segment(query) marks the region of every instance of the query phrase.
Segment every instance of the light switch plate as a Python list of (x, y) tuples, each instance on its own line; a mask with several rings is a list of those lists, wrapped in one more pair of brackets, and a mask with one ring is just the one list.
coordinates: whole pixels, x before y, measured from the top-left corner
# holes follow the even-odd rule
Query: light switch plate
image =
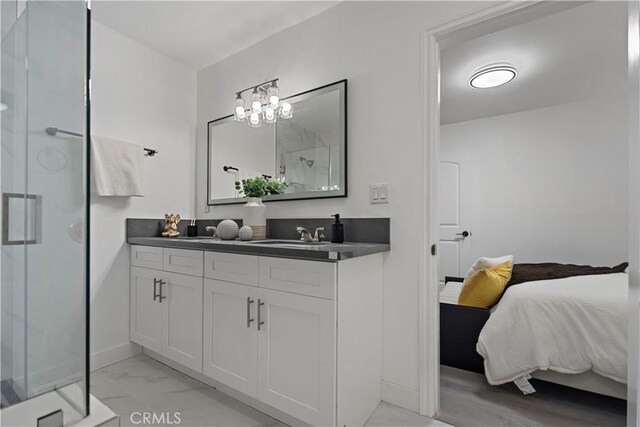
[(385, 184), (370, 184), (370, 204), (382, 204), (389, 203), (388, 184), (384, 183)]
[(385, 184), (379, 184), (379, 198), (382, 204), (383, 203), (387, 203), (389, 202), (388, 191), (388, 184), (384, 183)]

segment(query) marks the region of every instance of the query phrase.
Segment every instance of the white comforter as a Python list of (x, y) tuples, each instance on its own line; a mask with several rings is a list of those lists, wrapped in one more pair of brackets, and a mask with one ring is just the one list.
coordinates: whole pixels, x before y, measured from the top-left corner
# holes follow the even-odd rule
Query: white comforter
[(626, 383), (627, 371), (627, 343), (628, 275), (624, 273), (584, 276), (524, 283), (510, 287), (504, 295), (480, 333), (477, 348), (478, 353), (483, 356), (486, 376), (490, 384), (496, 385), (512, 381), (537, 370), (551, 370), (562, 373), (576, 374), (591, 370), (603, 376), (622, 383)]

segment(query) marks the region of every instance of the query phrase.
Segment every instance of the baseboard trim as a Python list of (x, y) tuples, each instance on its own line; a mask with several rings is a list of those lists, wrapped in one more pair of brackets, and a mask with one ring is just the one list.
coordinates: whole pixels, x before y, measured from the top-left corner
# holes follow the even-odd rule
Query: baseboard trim
[(142, 352), (142, 348), (138, 345), (131, 342), (124, 343), (91, 353), (90, 360), (90, 372), (132, 357)]
[(419, 413), (420, 407), (420, 396), (418, 391), (396, 384), (384, 381), (382, 383), (382, 400), (395, 405), (414, 412)]

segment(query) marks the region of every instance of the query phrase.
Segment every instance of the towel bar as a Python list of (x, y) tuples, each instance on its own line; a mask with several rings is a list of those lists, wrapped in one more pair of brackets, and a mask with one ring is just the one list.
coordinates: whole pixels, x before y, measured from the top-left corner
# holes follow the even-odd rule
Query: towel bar
[[(62, 130), (55, 127), (47, 127), (45, 130), (46, 134), (51, 135), (49, 136), (54, 136), (58, 133), (70, 135), (78, 137), (83, 137), (84, 135), (77, 133), (69, 131)], [(153, 157), (154, 155), (159, 153), (159, 151), (155, 149), (145, 148), (142, 149), (146, 152), (149, 157)]]

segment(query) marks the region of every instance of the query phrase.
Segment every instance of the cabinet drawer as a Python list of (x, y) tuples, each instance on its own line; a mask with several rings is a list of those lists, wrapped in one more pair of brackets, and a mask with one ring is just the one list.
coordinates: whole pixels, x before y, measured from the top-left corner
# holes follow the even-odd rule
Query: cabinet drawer
[(164, 256), (163, 269), (166, 271), (190, 275), (194, 276), (203, 277), (203, 251), (164, 248)]
[(259, 264), (259, 260), (257, 256), (212, 252), (204, 252), (204, 276), (208, 278), (253, 286), (258, 286)]
[(135, 266), (161, 270), (163, 269), (163, 248), (159, 247), (132, 245), (131, 248), (131, 265)]
[(278, 258), (260, 257), (260, 287), (305, 295), (330, 299), (336, 299), (336, 264), (312, 261), (307, 261)]

